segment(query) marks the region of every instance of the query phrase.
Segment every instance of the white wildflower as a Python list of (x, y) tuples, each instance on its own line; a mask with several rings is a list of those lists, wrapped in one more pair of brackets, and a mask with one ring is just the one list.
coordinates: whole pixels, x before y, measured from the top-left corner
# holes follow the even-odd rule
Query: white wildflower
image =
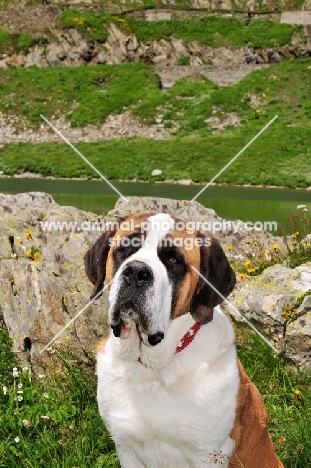
[(307, 207), (308, 206), (301, 204), (303, 205), (299, 205), (298, 204), (297, 209), (303, 209)]
[(22, 369), (23, 374), (24, 373), (28, 372), (29, 368), (27, 365), (26, 367), (23, 367)]
[(49, 398), (49, 395), (47, 393), (43, 393), (43, 395), (45, 398)]
[(20, 394), (18, 397), (18, 401), (22, 401), (23, 399), (23, 398)]
[(38, 376), (41, 380), (42, 379), (45, 377), (43, 374), (39, 374)]
[(23, 390), (18, 390), (17, 392), (18, 394), (22, 394), (23, 392)]
[(17, 378), (19, 375), (19, 373), (16, 367), (14, 367), (12, 373), (14, 378)]
[(26, 426), (26, 427), (31, 425), (30, 421), (25, 419), (21, 422), (23, 422), (24, 426)]
[(2, 387), (2, 389), (5, 396), (7, 392), (7, 387), (5, 386)]
[(43, 419), (50, 419), (49, 416), (43, 415), (40, 417)]
[(308, 209), (307, 208), (303, 208), (303, 210), (301, 211), (308, 212)]
[(18, 443), (20, 442), (20, 438), (18, 436), (14, 438), (14, 440), (17, 444)]
[(22, 382), (21, 384), (20, 382), (18, 385), (18, 389), (19, 387), (21, 389), (23, 386)]

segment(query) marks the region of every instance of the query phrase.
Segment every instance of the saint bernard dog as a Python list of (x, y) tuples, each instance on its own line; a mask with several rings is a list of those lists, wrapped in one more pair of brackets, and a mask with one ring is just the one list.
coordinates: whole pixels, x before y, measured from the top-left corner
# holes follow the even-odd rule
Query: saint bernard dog
[[(105, 280), (110, 285), (108, 318), (112, 329), (108, 339), (104, 339), (97, 348), (98, 402), (100, 413), (115, 443), (121, 466), (127, 468), (202, 468), (219, 466), (233, 468), (279, 468), (284, 467), (276, 456), (267, 428), (267, 413), (260, 394), (245, 372), (236, 355), (233, 329), (229, 320), (220, 310), (219, 303), (233, 291), (236, 280), (222, 249), (217, 241), (198, 232), (187, 232), (179, 219), (163, 213), (158, 214), (147, 213), (128, 216), (117, 230), (107, 230), (85, 255), (86, 274), (94, 285), (93, 297), (100, 294)], [(220, 292), (221, 296), (205, 282), (204, 277)]]

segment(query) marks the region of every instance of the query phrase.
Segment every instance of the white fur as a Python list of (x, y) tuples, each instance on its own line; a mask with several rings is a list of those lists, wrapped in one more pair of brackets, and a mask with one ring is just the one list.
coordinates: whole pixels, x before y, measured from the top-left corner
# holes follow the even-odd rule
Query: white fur
[(234, 423), (236, 399), (239, 381), (233, 331), (230, 322), (222, 313), (219, 307), (215, 307), (213, 321), (201, 327), (192, 343), (178, 354), (174, 354), (179, 341), (195, 322), (189, 313), (170, 322), (168, 329), (162, 342), (153, 347), (140, 343), (136, 328), (133, 323), (127, 336), (121, 339), (110, 334), (104, 354), (98, 354), (97, 366), (98, 382), (98, 401), (100, 413), (115, 442), (121, 465), (126, 468), (205, 468), (218, 466), (227, 467), (234, 445), (230, 433)]

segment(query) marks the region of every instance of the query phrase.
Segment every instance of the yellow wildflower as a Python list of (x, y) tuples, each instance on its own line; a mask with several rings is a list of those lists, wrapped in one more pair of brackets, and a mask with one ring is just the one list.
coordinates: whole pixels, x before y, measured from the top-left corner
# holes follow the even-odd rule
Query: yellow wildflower
[(246, 274), (244, 273), (239, 273), (238, 276), (240, 279), (244, 281), (246, 277)]
[(259, 267), (257, 266), (255, 267), (254, 268), (255, 271), (259, 270)]
[(251, 268), (247, 269), (247, 271), (250, 275), (251, 274), (255, 272), (255, 269), (254, 268)]
[(244, 267), (245, 265), (246, 267), (250, 265), (252, 263), (250, 262), (252, 261), (248, 260), (244, 263)]
[(31, 248), (26, 251), (26, 256), (31, 256), (32, 254), (32, 249)]
[(297, 241), (294, 240), (292, 243), (293, 246), (296, 246), (297, 245)]
[(270, 251), (269, 253), (269, 250), (263, 250), (262, 253), (264, 255), (269, 255)]
[(17, 245), (18, 244), (22, 244), (22, 240), (19, 236), (16, 240)]
[(294, 393), (296, 396), (300, 396), (301, 394), (301, 393), (297, 388), (296, 390), (295, 388)]
[(230, 245), (228, 245), (227, 248), (228, 251), (231, 251), (232, 250), (232, 246)]
[(25, 238), (27, 239), (31, 239), (32, 237), (32, 232), (33, 231), (29, 230), (25, 233)]
[(279, 247), (277, 243), (276, 243), (272, 245), (272, 248), (275, 250), (279, 249)]
[(257, 241), (254, 240), (252, 243), (252, 245), (256, 246), (257, 245)]
[(35, 252), (33, 256), (34, 260), (38, 260), (42, 257), (40, 253), (39, 252)]

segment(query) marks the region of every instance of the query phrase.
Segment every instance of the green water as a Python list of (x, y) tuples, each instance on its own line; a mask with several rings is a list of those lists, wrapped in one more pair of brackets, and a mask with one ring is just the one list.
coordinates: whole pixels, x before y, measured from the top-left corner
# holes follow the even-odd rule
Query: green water
[[(214, 186), (210, 186), (196, 201), (216, 211), (219, 216), (228, 220), (239, 219), (254, 222), (277, 221), (279, 233), (291, 233), (293, 229), (292, 223), (287, 221), (291, 214), (298, 214), (297, 205), (306, 204), (311, 211), (311, 191), (304, 190)], [(13, 179), (0, 179), (0, 193), (9, 193), (13, 194), (31, 191), (42, 191), (51, 194), (58, 204), (75, 206), (83, 210), (105, 214), (115, 206), (118, 196), (105, 182), (97, 181), (54, 180), (32, 179)], [(162, 184), (140, 183), (120, 183), (114, 182), (115, 187), (125, 196), (150, 196), (177, 199), (191, 200), (200, 190), (202, 186), (185, 186)]]

